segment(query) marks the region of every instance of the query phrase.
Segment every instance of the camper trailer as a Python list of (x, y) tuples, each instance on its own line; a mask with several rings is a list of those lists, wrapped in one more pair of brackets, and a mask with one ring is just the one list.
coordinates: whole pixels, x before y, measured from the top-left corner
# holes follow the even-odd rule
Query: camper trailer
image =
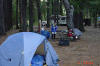
[(66, 22), (66, 16), (60, 16), (59, 20), (58, 21), (59, 25), (65, 25), (65, 27), (67, 23)]
[[(59, 15), (58, 18), (58, 25), (65, 26), (66, 26), (67, 22), (66, 21), (66, 16), (63, 16)], [(54, 16), (52, 16), (51, 23), (52, 24), (54, 24)]]

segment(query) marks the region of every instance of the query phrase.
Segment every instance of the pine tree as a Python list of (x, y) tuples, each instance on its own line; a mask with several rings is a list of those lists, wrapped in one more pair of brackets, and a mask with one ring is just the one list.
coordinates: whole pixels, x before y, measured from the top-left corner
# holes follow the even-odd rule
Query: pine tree
[(40, 23), (42, 20), (41, 16), (42, 18), (41, 13), (41, 4), (40, 0), (36, 0), (37, 5), (38, 17), (38, 32), (40, 32)]
[(4, 2), (3, 1), (5, 0), (0, 0), (0, 35), (5, 34), (5, 30), (4, 19), (4, 9), (3, 8)]
[(19, 0), (16, 0), (16, 29), (19, 29), (18, 21), (19, 23), (18, 19), (19, 13), (18, 14), (19, 8), (18, 10), (19, 5), (18, 7), (19, 3)]
[(21, 25), (22, 23), (21, 28), (24, 33), (25, 32), (27, 31), (27, 25), (26, 16), (26, 12), (27, 4), (27, 0), (22, 0), (20, 1), (21, 7), (20, 6), (21, 11), (20, 9), (21, 13), (20, 11), (21, 15)]
[(49, 29), (50, 25), (50, 0), (47, 0), (47, 26)]
[(33, 11), (35, 1), (33, 0), (29, 0), (29, 31), (32, 32), (33, 32), (33, 28), (34, 18), (34, 9)]

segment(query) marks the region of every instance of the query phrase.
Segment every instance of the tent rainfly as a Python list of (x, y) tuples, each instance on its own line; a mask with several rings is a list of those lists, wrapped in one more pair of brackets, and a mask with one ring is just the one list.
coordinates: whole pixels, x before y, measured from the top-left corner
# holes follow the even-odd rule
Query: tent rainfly
[(32, 59), (35, 55), (36, 54), (44, 55), (45, 57), (46, 62), (47, 66), (58, 66), (58, 57), (54, 49), (49, 42), (44, 36), (31, 32), (20, 32), (22, 33), (17, 33), (8, 37), (4, 43), (0, 46), (0, 66), (30, 66)]

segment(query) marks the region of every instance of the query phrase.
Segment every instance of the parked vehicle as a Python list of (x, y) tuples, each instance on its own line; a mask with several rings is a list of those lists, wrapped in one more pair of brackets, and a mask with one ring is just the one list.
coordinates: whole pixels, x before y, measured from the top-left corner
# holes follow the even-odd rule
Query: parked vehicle
[[(59, 15), (58, 18), (58, 25), (62, 26), (66, 26), (67, 22), (66, 21), (66, 16), (63, 16)], [(51, 16), (51, 24), (54, 24), (54, 16), (55, 15)]]
[(64, 25), (66, 26), (67, 22), (66, 21), (66, 16), (60, 16), (58, 20), (58, 24), (61, 25), (65, 26)]

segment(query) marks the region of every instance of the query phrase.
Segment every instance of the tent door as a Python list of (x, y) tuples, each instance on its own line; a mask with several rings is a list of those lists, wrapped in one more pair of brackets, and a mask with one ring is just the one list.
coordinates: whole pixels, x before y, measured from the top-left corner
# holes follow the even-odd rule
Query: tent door
[(37, 49), (35, 54), (41, 55), (45, 55), (45, 53), (44, 44), (41, 44)]

